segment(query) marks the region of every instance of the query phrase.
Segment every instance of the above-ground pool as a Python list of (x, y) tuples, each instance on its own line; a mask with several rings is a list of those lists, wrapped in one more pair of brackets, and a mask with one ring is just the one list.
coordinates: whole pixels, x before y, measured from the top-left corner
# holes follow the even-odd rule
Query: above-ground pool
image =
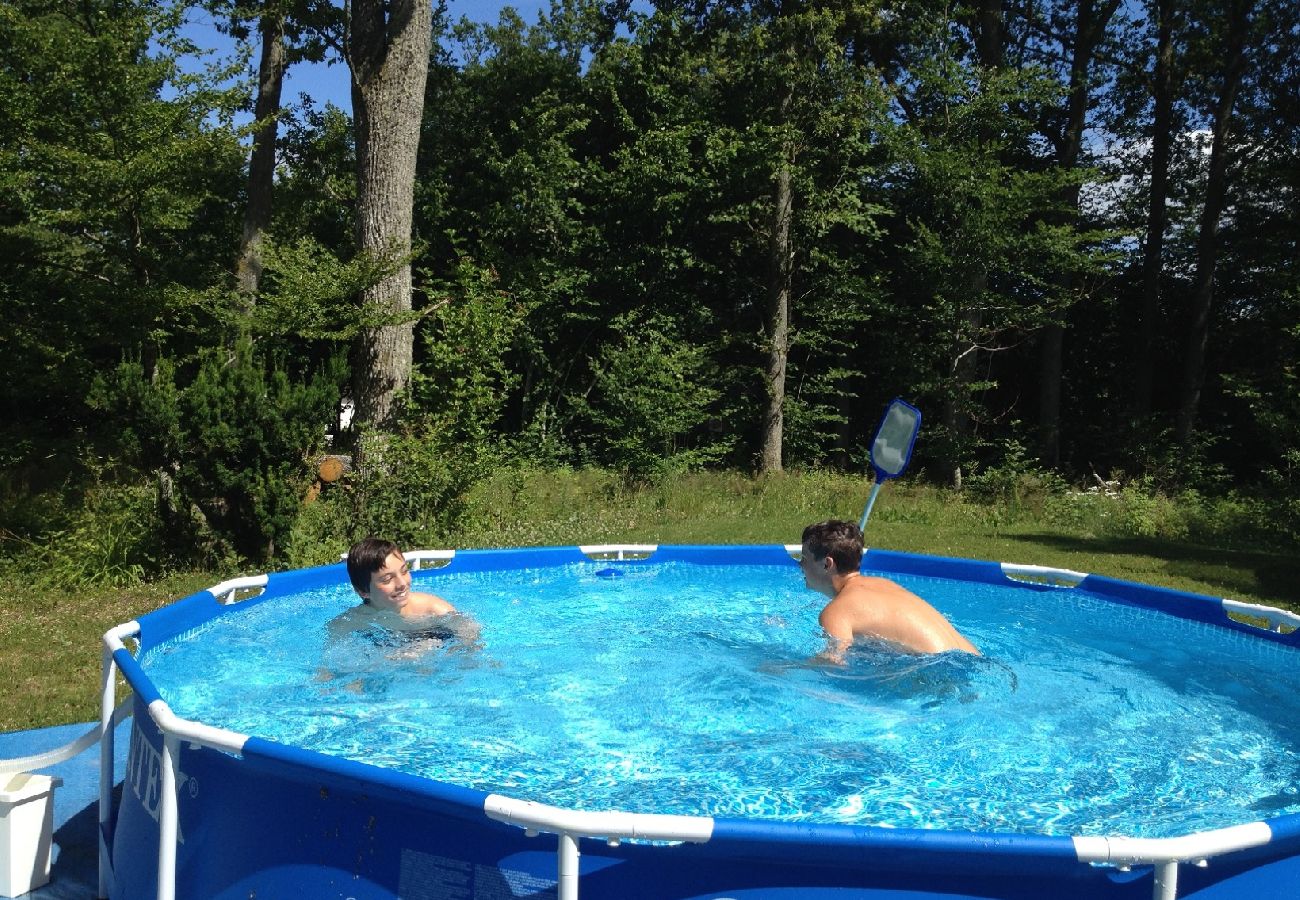
[(135, 725), (120, 804), (103, 801), (102, 893), (111, 897), (568, 898), (1277, 897), (1300, 896), (1300, 620), (1291, 614), (1058, 570), (868, 551), (862, 570), (888, 575), (931, 601), (985, 653), (915, 657), (855, 646), (844, 666), (808, 664), (825, 645), (816, 617), (824, 598), (806, 589), (789, 547), (588, 547), (407, 553), (421, 564), (414, 586), (441, 594), (482, 626), (479, 642), (387, 641), (365, 633), (329, 638), (326, 623), (356, 602), (341, 564), (225, 583), (113, 630), (106, 636), (108, 675), (117, 666), (134, 690)]

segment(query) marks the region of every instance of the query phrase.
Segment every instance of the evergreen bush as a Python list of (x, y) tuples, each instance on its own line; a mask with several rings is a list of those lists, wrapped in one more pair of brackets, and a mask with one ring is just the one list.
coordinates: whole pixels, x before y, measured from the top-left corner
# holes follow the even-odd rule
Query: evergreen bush
[(116, 438), (118, 452), (144, 470), (156, 473), (162, 492), (161, 511), (177, 544), (209, 558), (234, 554), (260, 564), (274, 559), (292, 529), (338, 401), (338, 366), (307, 376), (292, 377), (282, 360), (266, 359), (246, 337), (230, 348), (209, 348), (201, 353), (187, 382), (175, 366), (163, 359), (149, 377), (139, 360), (127, 360), (108, 376), (97, 380), (90, 402), (123, 424)]

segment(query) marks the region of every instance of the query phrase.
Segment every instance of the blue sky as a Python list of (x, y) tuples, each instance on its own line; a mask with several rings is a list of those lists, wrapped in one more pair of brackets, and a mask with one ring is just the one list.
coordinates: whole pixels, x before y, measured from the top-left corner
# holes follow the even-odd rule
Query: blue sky
[[(296, 104), (303, 92), (323, 106), (327, 101), (349, 111), (351, 107), (348, 69), (340, 61), (332, 65), (316, 64), (296, 64), (287, 71), (282, 101), (286, 106)], [(496, 22), (503, 8), (513, 6), (526, 21), (535, 22), (540, 9), (549, 7), (549, 0), (449, 0), (449, 13), (452, 19), (466, 17), (477, 22)], [(223, 55), (233, 51), (233, 43), (212, 27), (212, 20), (201, 10), (191, 10), (190, 22), (184, 34), (201, 47)]]

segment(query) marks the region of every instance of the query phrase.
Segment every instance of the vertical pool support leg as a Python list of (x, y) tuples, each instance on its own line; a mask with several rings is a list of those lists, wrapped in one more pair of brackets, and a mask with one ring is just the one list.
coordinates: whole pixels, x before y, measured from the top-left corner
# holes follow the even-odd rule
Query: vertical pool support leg
[(157, 877), (157, 900), (175, 900), (175, 873), (178, 831), (178, 812), (176, 768), (179, 762), (180, 738), (164, 730), (159, 808), (159, 839)]
[(557, 860), (558, 880), (557, 889), (557, 900), (578, 900), (579, 861), (580, 857), (577, 837), (564, 832), (558, 833)]
[(1178, 876), (1178, 860), (1155, 863), (1153, 871), (1154, 878), (1153, 893), (1153, 900), (1176, 900)]
[(106, 641), (102, 652), (100, 738), (100, 766), (98, 810), (98, 900), (106, 900), (110, 894), (108, 882), (111, 865), (107, 833), (111, 816), (114, 775), (114, 739), (113, 718), (115, 707), (116, 668), (111, 649)]

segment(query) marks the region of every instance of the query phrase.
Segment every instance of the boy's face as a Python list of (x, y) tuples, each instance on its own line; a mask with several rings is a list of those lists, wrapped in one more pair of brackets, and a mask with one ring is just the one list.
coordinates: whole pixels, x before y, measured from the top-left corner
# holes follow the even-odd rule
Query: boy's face
[(369, 590), (361, 595), (375, 607), (400, 612), (409, 600), (410, 596), (411, 577), (409, 568), (401, 554), (396, 552), (390, 554), (380, 568), (371, 573)]
[(799, 565), (805, 579), (805, 584), (808, 588), (825, 594), (831, 587), (831, 575), (830, 571), (831, 561), (829, 556), (825, 557), (820, 560), (815, 559), (811, 550), (805, 545), (802, 549)]

